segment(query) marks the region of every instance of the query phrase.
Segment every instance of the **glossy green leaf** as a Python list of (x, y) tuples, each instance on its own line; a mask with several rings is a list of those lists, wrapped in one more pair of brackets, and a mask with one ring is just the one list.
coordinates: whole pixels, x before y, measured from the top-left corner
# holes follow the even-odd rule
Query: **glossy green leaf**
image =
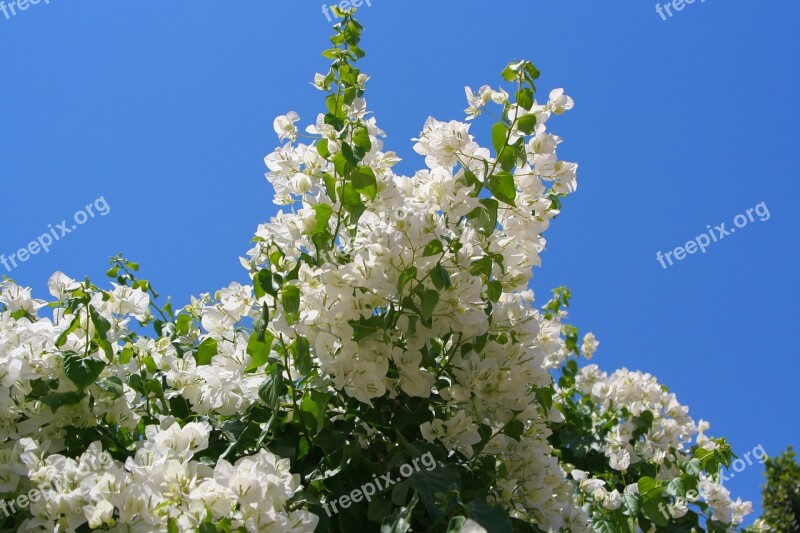
[(499, 122), (492, 127), (491, 133), (492, 143), (496, 153), (501, 153), (506, 146), (509, 132), (508, 127), (505, 123)]
[(354, 190), (366, 196), (371, 200), (374, 200), (377, 194), (377, 184), (376, 177), (373, 170), (368, 167), (359, 167), (357, 172), (353, 173), (351, 180)]
[(208, 337), (199, 345), (195, 357), (198, 366), (208, 365), (211, 364), (212, 359), (218, 352), (218, 344), (217, 340), (210, 337)]
[(102, 361), (88, 357), (83, 357), (73, 352), (67, 352), (64, 358), (64, 371), (67, 376), (76, 386), (81, 391), (95, 382), (107, 364)]
[(437, 290), (429, 289), (424, 291), (421, 298), (420, 316), (424, 320), (429, 320), (432, 316), (439, 301), (439, 294)]

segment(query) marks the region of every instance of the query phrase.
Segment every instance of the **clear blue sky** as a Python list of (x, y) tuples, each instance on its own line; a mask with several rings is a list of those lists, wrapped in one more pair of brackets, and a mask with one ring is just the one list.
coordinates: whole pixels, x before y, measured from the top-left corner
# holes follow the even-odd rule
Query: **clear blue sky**
[[(498, 84), (500, 70), (511, 58), (531, 58), (542, 71), (540, 90), (564, 86), (577, 102), (574, 111), (552, 121), (552, 130), (566, 139), (560, 157), (580, 162), (579, 188), (547, 235), (549, 244), (532, 286), (543, 304), (553, 286), (569, 285), (574, 295), (572, 319), (583, 331), (594, 330), (602, 344), (595, 361), (608, 371), (624, 366), (651, 372), (672, 389), (694, 417), (711, 420), (713, 435), (728, 436), (740, 454), (762, 444), (770, 454), (800, 443), (796, 392), (800, 365), (796, 348), (798, 285), (798, 124), (800, 4), (793, 0), (698, 0), (664, 22), (651, 1), (515, 0), (505, 2), (376, 0), (360, 14), (366, 29), (364, 70), (372, 75), (367, 99), (389, 137), (386, 145), (405, 158), (398, 170), (408, 174), (423, 163), (410, 147), (425, 118), (463, 119), (463, 85)], [(0, 73), (4, 88), (0, 106), (2, 217), (0, 254), (9, 255), (101, 195), (112, 208), (54, 244), (50, 252), (33, 256), (8, 275), (46, 297), (45, 279), (56, 270), (101, 281), (108, 257), (120, 251), (137, 261), (157, 289), (184, 305), (190, 295), (213, 291), (245, 276), (238, 263), (256, 226), (275, 212), (262, 158), (278, 143), (271, 128), (274, 116), (295, 109), (308, 124), (322, 107), (321, 95), (308, 85), (314, 73), (327, 67), (320, 54), (331, 29), (318, 0), (213, 2), (43, 1), (8, 19), (0, 13)], [(764, 201), (772, 218), (755, 222), (664, 270), (655, 253), (669, 251), (723, 221), (730, 229), (734, 217)], [(728, 483), (735, 494), (760, 502), (761, 467), (754, 464)]]

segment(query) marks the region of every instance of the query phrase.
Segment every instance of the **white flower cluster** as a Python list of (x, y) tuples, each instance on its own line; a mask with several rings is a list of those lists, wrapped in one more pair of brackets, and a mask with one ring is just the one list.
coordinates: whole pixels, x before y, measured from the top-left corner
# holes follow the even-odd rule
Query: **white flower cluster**
[[(569, 485), (547, 441), (546, 419), (558, 413), (541, 413), (534, 390), (551, 385), (549, 369), (558, 367), (566, 357), (558, 321), (546, 320), (532, 306), (533, 294), (526, 289), (545, 243), (542, 235), (557, 212), (548, 194), (555, 192), (566, 194), (576, 190), (576, 164), (559, 161), (555, 150), (562, 139), (545, 131), (548, 118), (572, 107), (572, 100), (557, 89), (546, 104), (526, 109), (513, 104), (509, 112), (509, 144), (525, 138), (517, 118), (531, 113), (537, 120), (513, 175), (514, 205), (500, 205), (490, 236), (477, 230), (467, 217), (481, 206), (481, 198), (473, 193), (472, 178), (484, 187), (498, 161), (469, 134), (470, 124), (428, 118), (414, 148), (429, 166), (410, 177), (397, 176), (389, 169), (398, 160), (394, 154), (380, 152), (382, 132), (372, 118), (366, 122), (371, 148), (362, 159), (377, 177), (377, 194), (353, 226), (333, 215), (326, 224), (339, 245), (333, 252), (349, 260), (328, 262), (316, 268), (301, 262), (295, 285), (302, 296), (297, 320), (289, 321), (279, 305), (269, 327), (272, 334), (291, 340), (300, 334), (308, 338), (321, 367), (335, 387), (365, 403), (387, 394), (429, 397), (436, 377), (422, 363), (434, 352), (440, 365), (448, 358), (447, 386), (437, 390), (447, 402), (446, 416), (421, 426), (422, 437), (470, 457), (481, 438), (478, 429), (483, 424), (498, 432), (515, 418), (525, 424), (525, 435), (520, 441), (500, 434), (481, 453), (498, 455), (506, 473), (497, 497), (521, 516), (534, 516), (543, 527), (557, 530), (575, 513)], [(330, 204), (332, 213), (342, 213), (342, 201), (331, 202), (324, 179), (336, 172), (334, 164), (321, 157), (315, 145), (287, 143), (266, 158), (269, 179), (276, 191), (276, 204), (300, 204), (293, 213), (282, 213), (259, 229), (256, 244), (244, 262), (254, 272), (272, 262), (272, 269), (284, 275), (298, 267), (297, 256), (315, 247), (310, 230), (317, 225), (321, 204)], [(356, 341), (353, 323), (367, 321), (379, 311), (391, 308), (404, 310), (408, 293), (419, 284), (438, 295), (430, 324), (416, 319), (417, 312), (401, 312), (395, 327)], [(482, 88), (477, 98), (467, 87), (470, 119), (489, 102), (507, 103), (507, 93)], [(332, 155), (341, 149), (340, 132), (324, 123), (322, 115), (305, 131), (323, 136)], [(296, 138), (296, 113), (277, 118), (275, 128), (280, 138)], [(348, 110), (349, 122), (363, 118), (367, 104), (359, 97)], [(498, 290), (490, 319), (486, 309), (489, 276)], [(435, 284), (436, 276), (448, 280), (443, 288)], [(269, 294), (262, 301), (269, 307), (276, 303)], [(449, 342), (437, 346), (436, 339), (448, 337)]]
[(42, 497), (29, 508), (34, 517), (24, 525), (27, 531), (72, 531), (85, 522), (91, 528), (120, 532), (141, 532), (168, 531), (167, 524), (172, 522), (182, 531), (193, 531), (210, 518), (216, 521), (229, 517), (233, 528), (242, 527), (256, 532), (313, 531), (318, 521), (316, 516), (305, 511), (285, 511), (286, 503), (299, 488), (298, 476), (290, 473), (288, 460), (278, 458), (264, 449), (254, 456), (242, 458), (232, 465), (223, 459), (218, 460), (213, 468), (191, 458), (207, 447), (211, 427), (203, 423), (189, 423), (181, 428), (176, 422), (165, 420), (158, 426), (148, 426), (148, 439), (140, 443), (135, 455), (122, 464), (104, 457), (99, 442), (94, 442), (78, 460), (55, 454), (44, 457), (31, 439), (23, 439), (20, 460), (27, 466), (28, 476), (36, 488), (43, 488)]
[[(10, 442), (27, 437), (35, 437), (45, 451), (55, 452), (63, 449), (65, 435), (61, 428), (68, 425), (94, 424), (96, 419), (104, 419), (124, 427), (135, 427), (140, 417), (130, 408), (134, 392), (125, 385), (118, 398), (98, 393), (98, 400), (90, 410), (87, 401), (66, 406), (55, 413), (44, 402), (25, 399), (37, 388), (46, 388), (49, 395), (73, 391), (65, 374), (64, 363), (60, 352), (80, 354), (85, 351), (86, 339), (94, 333), (96, 328), (86, 308), (67, 315), (58, 309), (53, 318), (39, 318), (36, 313), (45, 306), (45, 302), (31, 298), (31, 291), (8, 281), (3, 284), (0, 300), (7, 308), (0, 316), (0, 442)], [(116, 285), (112, 291), (91, 294), (90, 306), (110, 324), (106, 339), (113, 344), (131, 332), (128, 327), (131, 319), (148, 315), (149, 296), (140, 290)], [(65, 291), (79, 289), (77, 283), (61, 273), (56, 273), (51, 278), (49, 284), (51, 295), (58, 299), (64, 297)], [(112, 376), (125, 371), (124, 367), (113, 369), (107, 366), (104, 376)], [(58, 383), (58, 388), (52, 390), (47, 387), (51, 383)], [(11, 316), (21, 316), (16, 321)]]
[[(719, 446), (704, 434), (710, 425), (702, 420), (696, 424), (688, 414), (688, 407), (681, 405), (674, 394), (669, 392), (650, 374), (621, 369), (609, 376), (594, 364), (581, 369), (577, 377), (577, 388), (595, 403), (596, 409), (592, 411), (592, 420), (596, 429), (608, 423), (610, 413), (617, 422), (608, 432), (603, 443), (597, 444), (597, 450), (605, 454), (612, 469), (625, 472), (631, 466), (643, 461), (658, 466), (658, 479), (669, 481), (680, 476), (678, 462), (692, 459), (688, 446), (694, 440), (699, 447), (712, 451)], [(697, 497), (690, 501), (678, 499), (667, 506), (670, 517), (679, 518), (688, 512), (687, 504), (696, 501), (703, 501), (711, 507), (715, 519), (724, 523), (736, 525), (741, 524), (745, 516), (753, 511), (751, 502), (731, 499), (729, 490), (701, 472)], [(579, 473), (582, 490), (609, 509), (615, 508), (617, 497), (606, 492), (602, 479), (586, 478), (585, 473)], [(638, 428), (636, 420), (644, 414), (652, 415), (652, 421), (647, 421), (647, 430), (638, 439), (633, 436)], [(625, 490), (638, 493), (638, 487), (634, 483)], [(622, 415), (618, 413), (623, 409), (627, 412)]]
[[(221, 458), (211, 467), (192, 458), (207, 447), (211, 427), (206, 423), (188, 423), (183, 426), (164, 416), (158, 425), (146, 425), (147, 440), (137, 443), (137, 452), (123, 464), (110, 459), (98, 441), (76, 460), (60, 454), (66, 449), (66, 426), (91, 427), (104, 422), (131, 430), (142, 421), (141, 398), (126, 383), (125, 376), (138, 369), (137, 361), (147, 359), (164, 372), (168, 383), (175, 388), (168, 395), (184, 394), (195, 413), (233, 414), (255, 401), (262, 376), (243, 375), (251, 359), (245, 352), (246, 337), (230, 328), (252, 307), (252, 288), (234, 285), (218, 293), (218, 303), (204, 306), (196, 302), (199, 319), (217, 334), (201, 336), (197, 330), (185, 334), (215, 341), (218, 351), (209, 365), (197, 366), (193, 357), (179, 357), (169, 338), (143, 339), (126, 348), (133, 352), (130, 362), (107, 364), (85, 396), (52, 409), (45, 398), (75, 393), (59, 352), (83, 353), (97, 326), (86, 308), (67, 314), (59, 308), (52, 319), (36, 316), (45, 303), (31, 298), (31, 292), (8, 281), (1, 285), (0, 301), (7, 309), (0, 314), (0, 407), (0, 493), (26, 493), (34, 488), (40, 496), (29, 504), (29, 512), (34, 516), (22, 526), (25, 531), (74, 531), (81, 525), (123, 532), (167, 531), (172, 522), (182, 531), (194, 531), (203, 521), (230, 518), (232, 526), (255, 532), (314, 531), (318, 518), (305, 510), (287, 511), (286, 502), (300, 489), (298, 476), (290, 473), (289, 462), (263, 450), (232, 465)], [(116, 285), (112, 291), (91, 293), (90, 307), (111, 326), (105, 335), (116, 354), (122, 350), (117, 340), (127, 335), (130, 318), (142, 319), (148, 315), (149, 296), (140, 289)], [(49, 285), (53, 298), (66, 301), (71, 291), (83, 291), (81, 285), (58, 272), (52, 276)], [(98, 384), (118, 376), (120, 389), (115, 395)], [(58, 389), (48, 389), (50, 383), (58, 383)], [(47, 389), (42, 397), (35, 391)]]
[[(581, 370), (577, 380), (578, 388), (593, 400), (599, 408), (593, 415), (599, 425), (606, 421), (602, 417), (608, 409), (626, 408), (631, 416), (611, 429), (603, 445), (603, 450), (613, 468), (622, 471), (642, 460), (659, 465), (677, 462), (676, 451), (681, 451), (697, 432), (697, 426), (688, 415), (688, 408), (680, 404), (673, 393), (667, 393), (652, 375), (640, 372), (632, 372), (626, 369), (619, 370), (610, 376), (600, 371), (597, 365), (589, 365)], [(646, 412), (653, 414), (653, 421), (644, 437), (631, 444), (636, 427), (634, 419)]]
[(707, 503), (712, 508), (715, 519), (728, 524), (738, 525), (742, 523), (746, 515), (752, 513), (752, 503), (748, 501), (742, 501), (740, 497), (733, 501), (730, 495), (730, 491), (718, 482), (710, 479), (702, 474), (699, 486), (701, 499)]
[[(491, 239), (475, 230), (464, 218), (481, 204), (467, 183), (466, 172), (482, 180), (497, 161), (468, 134), (468, 124), (429, 119), (414, 150), (426, 156), (428, 167), (411, 178), (394, 175), (389, 168), (398, 160), (394, 154), (380, 152), (382, 133), (372, 119), (366, 121), (371, 147), (363, 160), (376, 174), (378, 195), (367, 205), (355, 228), (333, 215), (326, 224), (341, 246), (337, 253), (350, 259), (345, 264), (327, 263), (317, 268), (301, 263), (295, 284), (302, 295), (298, 321), (288, 322), (279, 305), (269, 327), (289, 340), (299, 333), (308, 337), (319, 360), (338, 388), (344, 388), (365, 403), (399, 387), (409, 395), (428, 395), (433, 377), (420, 367), (421, 351), (429, 340), (454, 331), (464, 340), (486, 334), (490, 328), (484, 301), (487, 286), (481, 276), (469, 271), (479, 261), (490, 261), (487, 268), (504, 292), (496, 306), (494, 331), (515, 331), (517, 343), (487, 347), (488, 357), (468, 354), (454, 363), (470, 374), (476, 365), (488, 366), (494, 360), (498, 370), (518, 381), (506, 402), (525, 406), (525, 384), (544, 384), (549, 380), (541, 360), (551, 355), (551, 346), (528, 353), (541, 339), (542, 321), (531, 307), (532, 294), (524, 292), (545, 243), (541, 235), (556, 214), (543, 181), (552, 180), (565, 190), (574, 190), (575, 164), (559, 162), (554, 151), (560, 139), (547, 133), (544, 124), (555, 104), (551, 102), (536, 112), (540, 121), (526, 151), (532, 164), (522, 166), (515, 175), (516, 206), (501, 206), (496, 219), (503, 232)], [(309, 230), (316, 226), (321, 204), (329, 204), (324, 176), (334, 173), (334, 165), (320, 156), (314, 145), (288, 143), (265, 158), (278, 203), (292, 204), (301, 199), (301, 206), (293, 213), (280, 213), (269, 223), (262, 225), (256, 235), (257, 244), (244, 263), (254, 271), (266, 265), (279, 249), (281, 257), (273, 269), (285, 274), (298, 267), (297, 257), (314, 247)], [(400, 305), (410, 286), (422, 283), (433, 291), (432, 272), (442, 266), (450, 286), (441, 291), (432, 326), (417, 324), (414, 332), (405, 315), (400, 318), (391, 341), (354, 343), (352, 321), (370, 318), (377, 310)], [(341, 149), (337, 131), (320, 118), (307, 131), (322, 135), (332, 155)], [(440, 254), (425, 255), (426, 246), (433, 241), (458, 243), (458, 248), (443, 246)], [(276, 129), (282, 137), (287, 124), (298, 120), (295, 113), (276, 119)], [(386, 380), (390, 360), (401, 368), (399, 378)], [(358, 120), (366, 103), (358, 102), (347, 119)], [(412, 267), (417, 273), (402, 290), (400, 281)], [(341, 201), (331, 204), (333, 214), (342, 213)], [(274, 298), (265, 296), (262, 302), (273, 307)]]

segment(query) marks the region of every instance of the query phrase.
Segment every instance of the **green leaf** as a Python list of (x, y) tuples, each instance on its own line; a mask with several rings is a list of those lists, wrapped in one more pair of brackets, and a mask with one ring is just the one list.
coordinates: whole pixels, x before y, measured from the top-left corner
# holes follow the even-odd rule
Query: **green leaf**
[(632, 435), (633, 439), (636, 440), (646, 435), (652, 427), (654, 419), (654, 415), (651, 411), (645, 410), (638, 416), (632, 417), (632, 421), (636, 428)]
[(344, 103), (347, 105), (351, 105), (357, 96), (355, 87), (349, 87), (345, 89), (343, 96), (344, 96)]
[(134, 352), (132, 348), (127, 344), (122, 350), (119, 355), (119, 360), (120, 364), (125, 365), (129, 363), (133, 356)]
[(315, 212), (315, 224), (312, 230), (312, 235), (320, 234), (328, 231), (328, 223), (333, 213), (333, 209), (332, 206), (326, 203), (315, 204), (313, 208)]
[(464, 176), (468, 186), (472, 187), (476, 187), (481, 183), (477, 176), (473, 172), (468, 169), (464, 169)]
[(684, 481), (681, 477), (677, 477), (670, 481), (666, 486), (665, 493), (671, 496), (684, 497), (687, 491)]
[[(340, 118), (335, 115), (330, 113), (326, 113), (324, 117), (324, 123), (333, 127), (337, 131), (341, 131), (344, 127), (344, 121)], [(336, 155), (338, 156), (341, 154), (337, 153)]]
[(351, 181), (354, 190), (366, 196), (371, 200), (374, 200), (377, 194), (377, 184), (376, 177), (373, 170), (368, 167), (359, 167), (357, 171), (352, 174)]
[(497, 224), (497, 214), (499, 203), (493, 199), (480, 199), (480, 205), (467, 215), (467, 219), (471, 221), (475, 228), (481, 235), (488, 236), (494, 232)]
[(491, 135), (493, 146), (497, 154), (501, 153), (507, 144), (509, 130), (507, 125), (501, 121), (492, 126)]
[(383, 329), (384, 322), (382, 315), (374, 315), (368, 318), (361, 317), (359, 320), (350, 320), (349, 323), (353, 329), (353, 335), (352, 340), (359, 341), (378, 331)]
[(645, 476), (638, 480), (638, 484), (639, 492), (644, 502), (659, 500), (664, 490), (663, 481), (659, 480), (658, 481), (650, 477)]
[(490, 256), (485, 256), (472, 262), (470, 266), (469, 273), (476, 276), (485, 276), (487, 277), (491, 275), (493, 262)]
[(106, 366), (106, 362), (91, 358), (84, 358), (73, 352), (68, 352), (65, 357), (64, 368), (66, 375), (77, 387), (81, 391), (95, 382)]
[(177, 316), (176, 327), (176, 333), (181, 336), (187, 335), (189, 333), (193, 320), (192, 316), (187, 314), (181, 314)]
[(341, 102), (336, 94), (330, 94), (326, 99), (326, 106), (329, 113), (338, 118), (344, 118), (345, 115), (342, 108)]
[(248, 341), (247, 352), (251, 358), (251, 362), (245, 370), (245, 374), (265, 365), (269, 358), (271, 346), (273, 341), (273, 337), (269, 332), (265, 331), (263, 340), (260, 340), (257, 332), (252, 333)]
[(682, 471), (686, 474), (690, 476), (695, 477), (699, 476), (702, 471), (702, 465), (700, 459), (694, 458), (687, 462), (679, 461), (679, 466)]
[(517, 80), (518, 75), (517, 71), (512, 69), (511, 66), (517, 62), (512, 62), (505, 67), (501, 73), (502, 76), (505, 81), (510, 82)]
[(23, 309), (21, 309), (11, 313), (11, 317), (15, 320), (19, 320), (22, 318), (29, 317), (29, 312)]
[(461, 482), (458, 470), (453, 464), (446, 464), (438, 467), (430, 471), (422, 470), (414, 473), (410, 478), (411, 486), (416, 490), (430, 517), (435, 521), (448, 514), (453, 506), (453, 503), (448, 503), (447, 507), (443, 508), (437, 503), (443, 500), (441, 496), (437, 499), (437, 495), (446, 495), (452, 490), (461, 491)]
[(622, 496), (624, 513), (628, 516), (634, 518), (638, 517), (640, 512), (641, 506), (641, 499), (640, 495), (635, 493), (623, 492)]
[(65, 344), (68, 336), (79, 328), (80, 324), (78, 317), (76, 316), (71, 322), (69, 327), (63, 332), (59, 336), (56, 341), (55, 345), (59, 348)]
[(158, 368), (155, 361), (151, 355), (148, 355), (143, 358), (143, 362), (147, 371), (152, 374), (158, 373)]
[(540, 75), (540, 71), (530, 62), (526, 61), (523, 67), (523, 71), (526, 77), (531, 81), (538, 79)]
[(553, 397), (555, 393), (554, 389), (550, 386), (547, 387), (537, 388), (535, 393), (538, 403), (543, 407), (545, 416), (547, 416), (552, 408), (553, 404)]
[(508, 436), (518, 441), (524, 432), (524, 423), (517, 419), (513, 419), (507, 423), (503, 429), (503, 433)]
[(367, 153), (372, 149), (372, 145), (367, 128), (363, 126), (360, 126), (355, 129), (353, 136), (353, 144), (359, 148), (363, 153)]
[(269, 260), (272, 265), (278, 267), (285, 256), (285, 254), (280, 248), (276, 246), (269, 254)]
[(51, 408), (54, 413), (60, 407), (68, 405), (73, 405), (79, 403), (84, 396), (84, 393), (80, 392), (76, 392), (71, 392), (51, 393), (41, 397), (40, 401)]
[(274, 296), (276, 295), (276, 291), (273, 285), (273, 275), (269, 269), (266, 268), (261, 270), (253, 277), (254, 287), (254, 291), (257, 298), (260, 298), (267, 294)]
[(315, 442), (326, 455), (331, 455), (344, 449), (347, 444), (347, 440), (343, 434), (330, 428), (324, 428), (319, 434)]
[(501, 506), (491, 506), (485, 499), (479, 499), (469, 502), (466, 506), (473, 519), (493, 533), (513, 533), (514, 531), (508, 514)]
[(366, 209), (361, 197), (361, 194), (354, 189), (352, 183), (346, 183), (341, 189), (340, 193), (342, 204), (350, 215), (350, 223), (356, 225), (360, 217)]
[(532, 89), (528, 88), (523, 88), (517, 92), (516, 96), (517, 104), (523, 108), (529, 111), (532, 107), (534, 102), (534, 94)]
[(328, 197), (335, 203), (337, 199), (336, 188), (336, 179), (332, 175), (328, 173), (323, 173), (323, 179)]
[(536, 120), (536, 116), (533, 114), (528, 114), (522, 116), (518, 118), (517, 123), (517, 128), (524, 133), (528, 135), (532, 134), (535, 130), (537, 121)]
[(300, 289), (295, 285), (287, 285), (282, 288), (281, 293), (281, 303), (288, 322), (290, 325), (295, 323), (299, 319), (300, 297)]
[(93, 306), (89, 305), (88, 307), (91, 319), (97, 333), (95, 333), (98, 345), (102, 348), (107, 358), (111, 361), (113, 357), (113, 351), (107, 337), (108, 333), (111, 328), (110, 322), (100, 315)]
[(354, 167), (358, 166), (362, 158), (358, 156), (358, 155), (348, 143), (343, 142), (341, 148), (341, 153), (346, 161), (348, 163)]
[(399, 278), (398, 283), (397, 292), (402, 293), (405, 286), (408, 282), (416, 278), (417, 272), (417, 267), (412, 266), (405, 269), (401, 274)]
[(114, 376), (97, 381), (97, 386), (102, 390), (111, 394), (114, 400), (122, 397), (124, 391), (123, 384), (120, 378)]
[(497, 158), (501, 168), (507, 172), (511, 172), (513, 169), (517, 160), (517, 156), (514, 149), (509, 147), (505, 149), (500, 153), (499, 153)]
[(322, 52), (322, 56), (327, 59), (331, 60), (336, 59), (341, 51), (339, 48), (332, 48), (326, 50)]
[(439, 302), (439, 295), (438, 291), (432, 289), (428, 289), (423, 292), (421, 299), (420, 315), (423, 320), (429, 320), (432, 316), (435, 309)]
[(303, 336), (298, 336), (292, 346), (292, 350), (295, 356), (294, 361), (296, 369), (304, 376), (308, 375), (311, 371), (313, 367), (310, 352), (309, 341)]
[(622, 533), (622, 531), (613, 517), (609, 516), (600, 516), (593, 519), (592, 524), (592, 530), (596, 533)]
[[(334, 165), (336, 173), (340, 176), (347, 178), (351, 175), (356, 165), (351, 164), (345, 156), (343, 150), (334, 155), (333, 160)], [(352, 156), (352, 150), (351, 153)]]
[(506, 171), (502, 171), (492, 176), (491, 176), (487, 182), (487, 187), (497, 199), (502, 201), (510, 205), (515, 206), (514, 201), (516, 197), (516, 190), (513, 175)]
[(496, 280), (492, 280), (487, 285), (487, 296), (491, 302), (498, 302), (502, 295), (503, 291), (501, 282)]
[(325, 393), (312, 389), (310, 395), (305, 395), (300, 406), (300, 410), (309, 414), (314, 418), (317, 424), (315, 434), (320, 433), (328, 419), (327, 415), (328, 411), (328, 403), (332, 395), (328, 393)]
[(210, 365), (212, 359), (218, 352), (218, 344), (217, 340), (209, 337), (204, 340), (198, 347), (195, 357), (198, 366)]
[(323, 139), (317, 142), (316, 147), (318, 154), (325, 159), (330, 158), (329, 143), (328, 139)]
[(283, 373), (284, 369), (283, 365), (277, 364), (275, 369), (265, 380), (259, 388), (258, 395), (270, 408), (275, 409), (278, 407), (281, 398), (289, 390)]
[(433, 283), (435, 287), (439, 290), (449, 289), (452, 285), (451, 279), (449, 273), (445, 267), (441, 263), (437, 263), (434, 267), (431, 272), (431, 278)]
[(670, 521), (666, 506), (667, 501), (658, 497), (657, 499), (645, 500), (642, 506), (642, 514), (650, 521), (659, 526), (663, 527), (668, 525)]
[(423, 257), (427, 257), (440, 254), (444, 251), (444, 247), (442, 243), (439, 239), (434, 239), (429, 242), (425, 247), (423, 251)]

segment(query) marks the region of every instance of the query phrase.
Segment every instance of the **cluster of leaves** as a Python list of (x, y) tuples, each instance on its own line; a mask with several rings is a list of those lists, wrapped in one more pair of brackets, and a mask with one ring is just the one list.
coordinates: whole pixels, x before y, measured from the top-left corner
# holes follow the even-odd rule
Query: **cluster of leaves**
[(762, 492), (764, 512), (762, 518), (774, 531), (784, 533), (800, 533), (800, 467), (796, 460), (796, 454), (791, 446), (777, 457), (767, 458), (765, 465), (766, 484)]

